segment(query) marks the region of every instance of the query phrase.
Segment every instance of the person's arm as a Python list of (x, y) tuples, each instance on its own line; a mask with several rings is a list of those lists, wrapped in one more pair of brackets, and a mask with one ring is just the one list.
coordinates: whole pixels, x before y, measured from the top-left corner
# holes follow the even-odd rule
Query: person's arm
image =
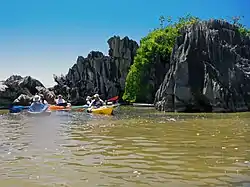
[(94, 101), (95, 100), (91, 101), (90, 106), (89, 104), (90, 107), (93, 106)]

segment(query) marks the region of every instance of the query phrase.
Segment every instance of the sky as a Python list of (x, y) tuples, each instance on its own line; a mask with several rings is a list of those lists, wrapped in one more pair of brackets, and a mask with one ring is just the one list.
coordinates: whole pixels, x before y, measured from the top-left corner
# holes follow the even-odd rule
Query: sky
[(88, 0), (44, 0), (40, 1), (36, 0), (0, 0), (0, 80), (3, 80), (14, 74), (25, 76), (29, 75), (39, 80), (47, 87), (54, 85), (53, 74), (59, 75), (66, 74), (75, 62), (78, 56), (86, 56), (91, 50), (98, 50), (107, 55), (108, 49), (107, 40), (114, 35), (118, 35), (122, 37), (127, 36), (131, 39), (135, 40), (139, 43), (140, 39), (148, 34), (149, 31), (159, 26), (159, 17), (162, 15), (168, 17), (177, 18), (189, 13), (202, 19), (217, 18), (223, 18), (228, 19), (232, 16), (244, 16), (242, 23), (250, 29), (250, 15), (249, 10), (250, 4), (250, 0), (211, 0), (207, 1), (203, 0), (132, 0), (98, 0), (92, 1)]

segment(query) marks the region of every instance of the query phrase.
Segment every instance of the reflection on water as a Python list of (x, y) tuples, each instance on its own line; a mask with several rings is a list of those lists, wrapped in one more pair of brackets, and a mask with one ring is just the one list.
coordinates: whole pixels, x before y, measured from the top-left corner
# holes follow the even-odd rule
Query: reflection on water
[(234, 114), (182, 115), (178, 116), (174, 113), (171, 117), (167, 114), (152, 112), (148, 110), (131, 109), (125, 108), (115, 116), (94, 115), (83, 113), (53, 113), (52, 116), (41, 118), (30, 118), (23, 116), (12, 116), (8, 115), (0, 116), (0, 187), (15, 186), (71, 186), (75, 187), (90, 186), (157, 186), (250, 186), (250, 159), (249, 114)]

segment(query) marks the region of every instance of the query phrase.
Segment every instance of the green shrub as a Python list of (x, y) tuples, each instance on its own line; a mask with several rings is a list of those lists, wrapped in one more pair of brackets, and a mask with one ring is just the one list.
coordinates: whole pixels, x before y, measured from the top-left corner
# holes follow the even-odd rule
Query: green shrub
[(153, 91), (151, 87), (148, 83), (149, 73), (150, 69), (155, 62), (155, 58), (156, 56), (160, 57), (161, 62), (165, 63), (169, 63), (171, 53), (175, 43), (177, 37), (180, 33), (180, 29), (186, 26), (193, 24), (199, 20), (199, 19), (188, 14), (187, 16), (179, 18), (178, 22), (172, 24), (171, 18), (167, 19), (169, 24), (164, 28), (163, 23), (165, 19), (162, 15), (160, 18), (161, 23), (160, 25), (161, 27), (156, 29), (149, 33), (146, 37), (142, 38), (140, 42), (140, 46), (137, 51), (133, 64), (130, 68), (129, 72), (126, 78), (125, 91), (123, 96), (123, 100), (131, 102), (135, 102), (138, 100), (143, 100), (144, 96), (149, 93)]
[(250, 30), (245, 28), (246, 27), (239, 27), (238, 30), (240, 33), (241, 34), (245, 36), (249, 36), (250, 38)]

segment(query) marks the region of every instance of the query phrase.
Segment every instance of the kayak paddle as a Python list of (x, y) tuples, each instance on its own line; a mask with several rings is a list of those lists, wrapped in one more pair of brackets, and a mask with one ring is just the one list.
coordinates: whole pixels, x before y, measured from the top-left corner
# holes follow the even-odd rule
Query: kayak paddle
[(107, 100), (108, 102), (111, 101), (115, 101), (119, 99), (119, 96), (114, 96), (116, 97), (113, 97)]

